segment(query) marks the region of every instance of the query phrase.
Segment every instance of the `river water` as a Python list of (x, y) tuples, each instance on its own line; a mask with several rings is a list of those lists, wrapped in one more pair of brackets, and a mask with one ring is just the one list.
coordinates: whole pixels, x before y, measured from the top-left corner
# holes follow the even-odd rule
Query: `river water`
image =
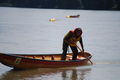
[[(81, 27), (83, 30), (83, 39), (84, 43), (85, 51), (89, 52), (93, 55), (92, 59), (91, 59), (94, 64), (92, 64), (94, 65), (74, 67), (62, 68), (49, 69), (51, 68), (43, 69), (25, 70), (19, 71), (15, 71), (8, 67), (1, 64), (0, 65), (0, 80), (119, 80), (120, 78), (119, 73), (120, 75), (120, 36), (119, 38), (120, 30), (120, 11), (116, 11), (84, 10), (74, 10), (52, 9), (42, 9), (22, 8), (21, 8), (0, 7), (0, 52), (9, 53), (9, 54), (13, 53), (26, 54), (50, 54), (61, 53), (62, 51), (62, 40), (65, 34), (70, 30), (72, 30), (77, 27)], [(64, 16), (72, 15), (76, 14), (80, 14), (80, 18), (67, 18)], [(48, 20), (55, 17), (56, 21), (52, 22)]]

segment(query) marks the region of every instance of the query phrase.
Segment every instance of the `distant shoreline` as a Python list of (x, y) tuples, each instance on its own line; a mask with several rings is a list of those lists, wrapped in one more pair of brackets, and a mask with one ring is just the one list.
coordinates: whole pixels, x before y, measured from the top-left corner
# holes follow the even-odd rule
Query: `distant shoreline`
[(1, 7), (2, 7), (15, 8), (21, 8), (34, 9), (53, 9), (66, 10), (86, 10), (99, 11), (120, 11), (120, 10), (111, 10), (113, 9), (109, 10), (103, 10), (101, 9), (102, 10), (97, 9), (99, 10), (95, 9), (97, 10), (93, 9), (65, 9), (53, 8), (37, 8), (25, 7), (19, 7), (7, 6), (0, 6)]
[(80, 10), (120, 10), (120, 1), (114, 0), (91, 0), (93, 1), (85, 0), (62, 0), (64, 1), (58, 0), (1, 0), (0, 3), (0, 7), (12, 7), (27, 8), (36, 8), (51, 9), (65, 9)]

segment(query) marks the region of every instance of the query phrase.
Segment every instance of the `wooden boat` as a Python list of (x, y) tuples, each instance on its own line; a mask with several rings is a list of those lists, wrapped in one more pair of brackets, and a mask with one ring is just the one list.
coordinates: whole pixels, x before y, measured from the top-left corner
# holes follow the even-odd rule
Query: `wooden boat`
[(67, 56), (66, 60), (61, 60), (61, 55), (63, 54), (33, 54), (35, 55), (31, 54), (12, 54), (0, 53), (0, 62), (5, 65), (11, 67), (15, 69), (26, 69), (41, 68), (53, 68), (68, 67), (77, 66), (84, 65), (88, 63), (90, 58), (92, 57), (90, 53), (87, 52), (83, 53), (87, 56), (83, 57), (80, 53), (77, 57), (77, 60), (71, 60), (72, 54), (72, 53), (67, 54)]
[(71, 16), (66, 16), (66, 18), (79, 18), (81, 16), (79, 15), (69, 15)]

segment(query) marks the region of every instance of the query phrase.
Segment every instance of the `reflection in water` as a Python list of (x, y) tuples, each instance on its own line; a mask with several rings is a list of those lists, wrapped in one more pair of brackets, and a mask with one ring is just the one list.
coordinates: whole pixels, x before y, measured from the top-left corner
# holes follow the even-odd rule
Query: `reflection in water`
[[(62, 74), (63, 80), (86, 80), (86, 77), (89, 77), (87, 76), (88, 74), (91, 70), (91, 68), (86, 68), (88, 69), (84, 68), (86, 69), (71, 69), (73, 70), (68, 71), (68, 69), (66, 72), (66, 70), (62, 72)], [(71, 74), (69, 74), (70, 72), (71, 71)]]
[(77, 71), (76, 70), (72, 70), (71, 80), (77, 80)]
[[(33, 69), (31, 70), (11, 70), (7, 72), (1, 76), (0, 80), (16, 80), (28, 78), (36, 76), (38, 76), (48, 73), (52, 72), (52, 69), (44, 69), (46, 70), (42, 69)], [(53, 69), (53, 71), (54, 71), (54, 70)]]
[(49, 80), (47, 79), (52, 80), (54, 80), (59, 79), (61, 80), (62, 77), (62, 80), (83, 80), (87, 79), (85, 78), (89, 76), (86, 75), (92, 70), (90, 68), (78, 69), (68, 68), (56, 69), (58, 68), (54, 69), (50, 69), (49, 68), (45, 69), (40, 69), (26, 70), (11, 70), (0, 76), (0, 80)]

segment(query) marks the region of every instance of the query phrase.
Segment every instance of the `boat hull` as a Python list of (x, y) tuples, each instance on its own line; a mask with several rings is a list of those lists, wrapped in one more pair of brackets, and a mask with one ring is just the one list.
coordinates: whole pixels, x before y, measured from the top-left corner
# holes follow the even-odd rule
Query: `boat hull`
[[(8, 54), (0, 53), (0, 62), (5, 65), (11, 67), (15, 69), (26, 69), (41, 68), (54, 68), (67, 67), (78, 66), (87, 64), (89, 60), (87, 59), (90, 59), (92, 57), (89, 53), (85, 53), (87, 54), (87, 58), (75, 60), (70, 60), (70, 57), (69, 60), (55, 60), (55, 58), (57, 59), (61, 57), (61, 54), (56, 54), (40, 55), (32, 55), (24, 54), (26, 55), (14, 54)], [(44, 59), (48, 57), (51, 57), (51, 61), (50, 59), (46, 60), (48, 59)], [(71, 56), (71, 55), (72, 54), (68, 55)], [(40, 59), (37, 58), (39, 57)], [(43, 58), (44, 56), (45, 58)]]

